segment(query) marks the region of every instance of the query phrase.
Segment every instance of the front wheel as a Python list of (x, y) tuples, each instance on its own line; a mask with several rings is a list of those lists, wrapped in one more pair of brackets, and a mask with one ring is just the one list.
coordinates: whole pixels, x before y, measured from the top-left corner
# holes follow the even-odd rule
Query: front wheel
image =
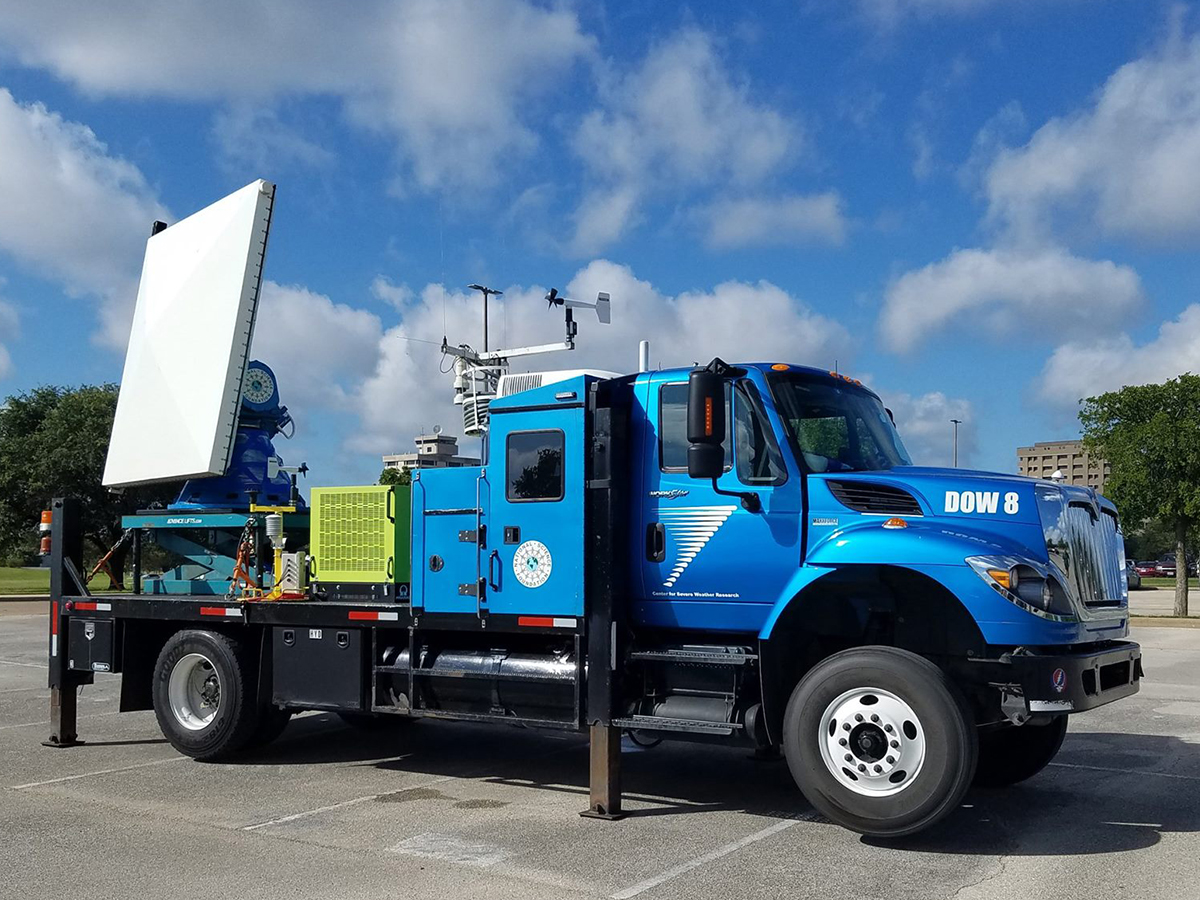
[(981, 787), (1006, 787), (1028, 779), (1043, 770), (1055, 757), (1061, 748), (1067, 730), (1068, 716), (1060, 715), (1043, 724), (1030, 723), (1019, 726), (1007, 726), (980, 736), (979, 762), (974, 782)]
[(915, 654), (887, 646), (851, 649), (828, 657), (808, 672), (792, 693), (784, 718), (784, 750), (792, 776), (810, 803), (828, 818), (858, 833), (897, 838), (926, 829), (954, 810), (971, 783), (978, 754), (977, 733), (965, 702), (938, 666)]

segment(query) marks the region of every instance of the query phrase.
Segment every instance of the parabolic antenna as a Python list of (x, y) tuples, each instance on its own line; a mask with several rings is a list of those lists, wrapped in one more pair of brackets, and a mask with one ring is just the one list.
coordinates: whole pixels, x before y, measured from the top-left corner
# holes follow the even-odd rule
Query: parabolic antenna
[[(119, 487), (224, 474), (228, 468), (255, 319), (275, 186), (260, 179), (149, 238), (103, 480), (104, 486)], [(269, 388), (255, 381), (256, 398)]]

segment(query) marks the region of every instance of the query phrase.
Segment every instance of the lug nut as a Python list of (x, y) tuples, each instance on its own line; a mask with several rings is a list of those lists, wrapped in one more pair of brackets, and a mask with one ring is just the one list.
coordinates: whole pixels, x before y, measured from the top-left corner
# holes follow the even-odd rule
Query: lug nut
[(895, 762), (895, 758), (889, 755), (886, 759), (887, 764), (892, 766)]
[(843, 726), (842, 726), (845, 731), (850, 731), (851, 727), (849, 723), (843, 723)]
[(890, 743), (891, 748), (896, 749), (898, 749), (900, 745), (899, 746), (899, 742), (896, 740), (892, 740)]
[(859, 714), (855, 714), (855, 721), (860, 722), (860, 723), (864, 721), (864, 717), (860, 712)]
[(845, 738), (841, 738), (838, 742), (840, 746), (844, 747), (848, 746), (848, 742)]
[(882, 772), (882, 767), (879, 765), (875, 765), (873, 768), (875, 773), (878, 774)]
[(866, 772), (866, 768), (865, 764), (859, 764), (857, 769), (861, 772)]
[(889, 734), (893, 732), (894, 730), (893, 726), (890, 724), (886, 724), (884, 727), (885, 732), (889, 733)]
[(846, 754), (844, 758), (846, 762), (853, 762), (853, 756), (850, 754)]
[(877, 723), (880, 721), (878, 715), (876, 714), (871, 714), (870, 718), (873, 723)]

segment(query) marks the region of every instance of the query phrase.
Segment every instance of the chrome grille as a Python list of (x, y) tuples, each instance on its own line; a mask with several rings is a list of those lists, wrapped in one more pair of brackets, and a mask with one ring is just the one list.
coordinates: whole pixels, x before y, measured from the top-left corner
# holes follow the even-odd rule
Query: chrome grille
[(1064, 575), (1072, 592), (1086, 607), (1119, 606), (1127, 597), (1124, 566), (1124, 541), (1116, 517), (1090, 498), (1065, 496), (1057, 491), (1038, 490), (1038, 499), (1048, 554)]

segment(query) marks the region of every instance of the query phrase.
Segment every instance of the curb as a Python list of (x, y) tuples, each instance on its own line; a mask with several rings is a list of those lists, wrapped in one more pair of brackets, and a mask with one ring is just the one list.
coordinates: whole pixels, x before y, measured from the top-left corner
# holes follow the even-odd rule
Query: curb
[(1166, 627), (1189, 628), (1200, 628), (1200, 617), (1189, 617), (1185, 618), (1166, 615), (1158, 616), (1135, 616), (1129, 616), (1129, 623), (1131, 627)]

